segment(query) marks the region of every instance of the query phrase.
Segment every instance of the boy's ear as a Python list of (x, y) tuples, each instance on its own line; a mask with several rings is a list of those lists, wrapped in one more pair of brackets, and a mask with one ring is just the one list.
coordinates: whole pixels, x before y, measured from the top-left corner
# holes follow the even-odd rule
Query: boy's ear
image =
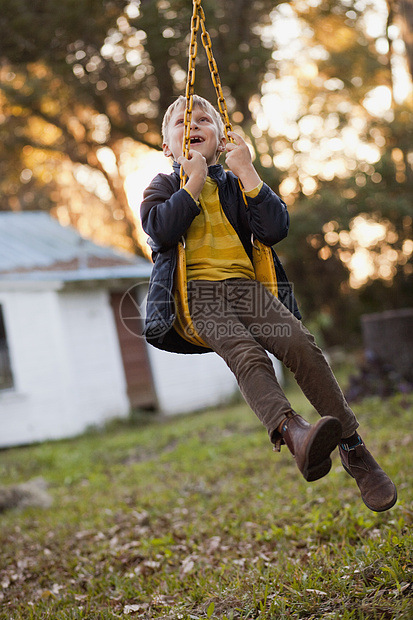
[(225, 149), (226, 142), (226, 138), (224, 135), (219, 141), (216, 154), (216, 163), (218, 163), (221, 155), (221, 153), (225, 152), (226, 148)]
[(166, 143), (163, 143), (162, 148), (163, 148), (163, 152), (166, 157), (172, 156), (172, 152), (169, 147)]
[(217, 150), (218, 150), (219, 154), (220, 153), (225, 151), (226, 140), (226, 138), (224, 135), (219, 141)]

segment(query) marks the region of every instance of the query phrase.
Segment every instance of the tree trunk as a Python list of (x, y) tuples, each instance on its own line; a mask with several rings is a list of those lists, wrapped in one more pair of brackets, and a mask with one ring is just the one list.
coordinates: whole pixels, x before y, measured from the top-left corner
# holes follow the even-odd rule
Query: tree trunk
[(400, 22), (401, 32), (405, 44), (408, 67), (413, 80), (413, 0), (387, 0), (389, 15), (389, 23), (393, 23), (395, 17)]

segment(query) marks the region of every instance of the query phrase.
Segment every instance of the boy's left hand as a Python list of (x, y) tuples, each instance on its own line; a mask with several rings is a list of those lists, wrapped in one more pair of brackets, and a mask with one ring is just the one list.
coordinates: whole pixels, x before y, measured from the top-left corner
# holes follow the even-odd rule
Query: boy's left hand
[(253, 189), (260, 183), (260, 178), (253, 165), (250, 151), (248, 146), (240, 135), (232, 131), (227, 134), (235, 141), (232, 143), (227, 143), (225, 147), (226, 153), (226, 163), (229, 168), (241, 181), (246, 191)]

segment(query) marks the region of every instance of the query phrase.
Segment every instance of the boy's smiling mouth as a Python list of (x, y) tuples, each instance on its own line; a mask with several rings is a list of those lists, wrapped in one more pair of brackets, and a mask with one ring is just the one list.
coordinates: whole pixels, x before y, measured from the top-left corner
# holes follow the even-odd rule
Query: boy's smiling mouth
[(190, 143), (192, 144), (196, 144), (203, 143), (204, 141), (204, 139), (198, 136), (195, 136), (190, 138)]

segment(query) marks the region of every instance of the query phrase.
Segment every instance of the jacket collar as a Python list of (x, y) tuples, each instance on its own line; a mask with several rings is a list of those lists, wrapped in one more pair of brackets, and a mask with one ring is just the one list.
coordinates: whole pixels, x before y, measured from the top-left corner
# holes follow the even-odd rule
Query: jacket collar
[[(224, 181), (226, 177), (226, 172), (221, 164), (215, 164), (208, 167), (208, 176), (209, 176), (218, 183)], [(180, 164), (174, 160), (173, 165), (173, 169), (176, 174), (180, 175)]]

